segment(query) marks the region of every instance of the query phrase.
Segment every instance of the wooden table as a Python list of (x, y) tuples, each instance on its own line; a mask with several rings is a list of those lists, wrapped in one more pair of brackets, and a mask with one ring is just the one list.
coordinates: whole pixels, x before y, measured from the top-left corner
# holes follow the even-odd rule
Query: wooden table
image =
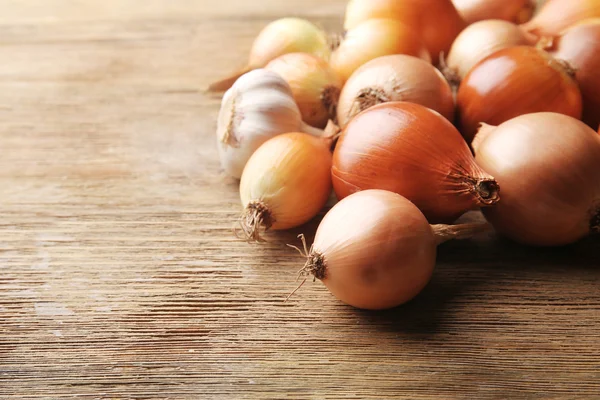
[(313, 235), (316, 222), (293, 232), (269, 235), (265, 246), (250, 245), (233, 237), (231, 228), (240, 211), (237, 183), (223, 176), (217, 159), (214, 132), (219, 99), (202, 93), (208, 83), (243, 63), (253, 37), (268, 21), (287, 14), (308, 17), (329, 29), (340, 28), (344, 0), (310, 0), (205, 1), (177, 0), (0, 0), (0, 399), (48, 398), (217, 399), (272, 398), (308, 399), (377, 398), (551, 399), (600, 398), (600, 242), (594, 238), (569, 248), (544, 250), (525, 248), (491, 236), (442, 246), (434, 280), (420, 297), (402, 308), (380, 313), (358, 311), (336, 302), (319, 282), (307, 285), (287, 304), (282, 299), (295, 287), (295, 273), (303, 263), (294, 250), (286, 247), (301, 232)]

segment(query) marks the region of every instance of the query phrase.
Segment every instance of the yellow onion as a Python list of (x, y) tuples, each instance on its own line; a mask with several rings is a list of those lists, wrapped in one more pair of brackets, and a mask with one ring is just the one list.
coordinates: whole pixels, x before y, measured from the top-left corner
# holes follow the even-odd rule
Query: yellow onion
[(466, 239), (488, 229), (488, 224), (446, 225), (430, 225), (425, 217), (413, 203), (398, 194), (381, 190), (368, 190), (351, 195), (341, 201), (328, 212), (319, 226), (313, 245), (309, 251), (305, 246), (301, 254), (308, 259), (301, 273), (321, 280), (336, 298), (347, 304), (361, 309), (380, 310), (399, 306), (416, 296), (429, 282), (435, 266), (437, 245), (452, 239)]
[(548, 0), (535, 17), (530, 21), (522, 26), (523, 28), (540, 36), (549, 35), (557, 35), (567, 28), (577, 23), (586, 19), (600, 17), (600, 0)]
[(529, 21), (532, 17), (536, 9), (536, 0), (453, 0), (454, 5), (460, 14), (467, 23), (471, 24), (479, 21), (497, 19), (508, 21), (517, 24), (521, 24)]
[(314, 137), (303, 133), (287, 133), (273, 138), (264, 143), (252, 156), (244, 169), (240, 185), (240, 195), (244, 211), (239, 223), (247, 240), (260, 241), (260, 230), (283, 230), (300, 226), (315, 217), (325, 205), (332, 191), (331, 176), (332, 155), (330, 151), (331, 139)]
[(499, 20), (487, 20), (474, 23), (461, 32), (453, 44), (447, 57), (443, 62), (442, 69), (448, 81), (455, 85), (459, 84), (473, 67), (479, 62), (497, 51), (510, 47), (524, 45), (533, 45), (537, 39), (535, 36), (527, 33), (518, 26), (510, 22)]
[(209, 91), (224, 91), (230, 88), (240, 76), (254, 69), (262, 68), (274, 59), (284, 54), (298, 52), (302, 52), (312, 54), (327, 60), (330, 55), (330, 45), (327, 34), (321, 29), (307, 20), (296, 18), (284, 18), (272, 22), (263, 29), (255, 40), (250, 53), (248, 64), (243, 68), (231, 76), (210, 85)]
[(405, 54), (415, 56), (430, 62), (431, 58), (424, 44), (410, 27), (400, 22), (389, 19), (372, 19), (362, 23), (348, 32), (340, 45), (332, 54), (331, 65), (341, 79), (345, 81), (360, 67), (369, 61), (382, 56), (394, 54)]
[(447, 53), (455, 38), (466, 25), (450, 0), (350, 0), (347, 7), (345, 21), (345, 30), (352, 30), (366, 20), (379, 18), (394, 19), (412, 28), (428, 49), (434, 63), (438, 63), (440, 53)]
[(486, 217), (501, 234), (524, 244), (540, 246), (557, 246), (570, 244), (591, 234), (600, 232), (600, 135), (579, 120), (558, 113), (536, 113), (520, 116), (495, 127), (484, 125), (477, 135), (473, 144), (478, 164), (493, 175), (502, 187), (502, 200), (495, 208), (483, 210)]
[(337, 76), (326, 61), (307, 53), (291, 53), (279, 57), (269, 63), (265, 68), (278, 74), (290, 85), (294, 98), (301, 112), (303, 120), (309, 125), (322, 128), (326, 126), (328, 120), (335, 118), (338, 101), (343, 82)]
[(438, 112), (450, 121), (453, 121), (455, 108), (452, 90), (442, 74), (428, 62), (415, 57), (404, 55), (391, 55), (377, 58), (360, 67), (350, 78), (343, 88), (338, 107), (338, 124), (343, 127), (357, 114), (377, 104), (393, 101), (404, 101), (423, 105)]

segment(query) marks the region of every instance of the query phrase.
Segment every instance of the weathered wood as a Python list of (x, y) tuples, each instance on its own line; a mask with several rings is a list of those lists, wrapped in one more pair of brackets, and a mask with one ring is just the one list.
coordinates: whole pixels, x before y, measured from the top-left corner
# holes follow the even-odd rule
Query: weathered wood
[(206, 1), (168, 0), (134, 1), (1, 0), (0, 5), (0, 388), (1, 399), (49, 398), (223, 398), (311, 398), (469, 398), (597, 398), (600, 394), (600, 244), (596, 238), (568, 248), (550, 250), (528, 249), (491, 236), (442, 246), (434, 280), (422, 295), (405, 307), (382, 313), (359, 312), (336, 302), (320, 283), (308, 284), (288, 303), (282, 301), (295, 286), (295, 273), (303, 263), (295, 251), (286, 247), (299, 232), (314, 233), (316, 222), (293, 232), (269, 235), (267, 245), (255, 246), (236, 240), (230, 231), (240, 210), (236, 183), (222, 176), (214, 145), (215, 118), (220, 100), (201, 91), (208, 83), (243, 63), (253, 36), (270, 19), (289, 14), (308, 16), (330, 29), (339, 28), (344, 1)]

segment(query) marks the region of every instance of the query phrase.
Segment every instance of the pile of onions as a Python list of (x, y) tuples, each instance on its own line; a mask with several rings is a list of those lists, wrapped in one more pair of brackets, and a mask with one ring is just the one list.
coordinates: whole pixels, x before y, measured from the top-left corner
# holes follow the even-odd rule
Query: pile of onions
[(284, 230), (300, 226), (315, 217), (325, 205), (331, 193), (331, 178), (330, 174), (332, 157), (330, 152), (331, 138), (318, 138), (302, 133), (287, 133), (273, 138), (262, 145), (252, 156), (245, 167), (240, 184), (240, 196), (245, 211), (240, 219), (240, 225), (246, 238), (251, 241), (261, 241), (260, 230)]
[(265, 68), (278, 74), (290, 85), (293, 96), (301, 112), (304, 122), (315, 127), (324, 128), (330, 119), (335, 119), (338, 100), (342, 86), (342, 82), (331, 68), (328, 62), (307, 53), (291, 53), (279, 57), (269, 63)]
[(547, 35), (557, 35), (569, 27), (585, 19), (596, 18), (600, 18), (600, 0), (548, 0), (537, 15), (530, 21), (522, 26), (524, 29), (542, 36)]
[(473, 144), (478, 164), (494, 175), (502, 187), (502, 200), (496, 207), (484, 210), (485, 216), (499, 232), (514, 240), (524, 244), (540, 246), (558, 246), (573, 243), (594, 232), (600, 232), (600, 136), (585, 124), (570, 117), (554, 113), (537, 113), (520, 116), (497, 127), (484, 126)]
[(382, 56), (394, 54), (406, 54), (421, 58), (430, 62), (431, 58), (427, 49), (416, 33), (408, 26), (400, 22), (390, 19), (372, 19), (362, 23), (347, 32), (339, 47), (332, 53), (331, 64), (333, 69), (344, 82), (361, 66), (369, 61)]
[(333, 207), (320, 224), (310, 251), (305, 247), (303, 255), (307, 257), (307, 262), (301, 273), (321, 280), (336, 298), (347, 304), (361, 309), (378, 310), (396, 307), (414, 298), (428, 284), (434, 269), (437, 245), (452, 239), (465, 239), (487, 229), (487, 225), (439, 225), (431, 226), (418, 208), (408, 200), (396, 194), (381, 190), (367, 190), (348, 197)]
[(370, 107), (382, 103), (393, 101), (405, 101), (420, 104), (438, 112), (450, 121), (453, 121), (455, 106), (452, 90), (442, 74), (428, 62), (411, 56), (401, 55), (391, 55), (375, 59), (365, 64), (352, 75), (343, 88), (338, 105), (337, 122), (343, 128), (354, 116)]
[(600, 126), (600, 18), (587, 20), (567, 30), (560, 36), (552, 40), (546, 50), (556, 58), (565, 60), (575, 69), (575, 78), (579, 84), (583, 100), (583, 120), (595, 130)]
[(458, 85), (471, 69), (478, 63), (487, 57), (500, 50), (511, 47), (525, 45), (533, 45), (538, 40), (535, 36), (527, 33), (518, 26), (510, 22), (499, 20), (486, 20), (469, 25), (456, 39), (453, 44), (448, 55), (442, 64), (444, 74), (450, 83)]
[(577, 83), (573, 78), (573, 72), (566, 63), (553, 58), (543, 50), (534, 47), (518, 46), (501, 50), (488, 57), (475, 66), (466, 76), (459, 87), (457, 99), (461, 130), (467, 141), (471, 141), (481, 123), (497, 125), (523, 114), (547, 111), (561, 113), (579, 119), (582, 114), (582, 97)]
[(283, 18), (270, 23), (264, 28), (255, 40), (252, 47), (247, 65), (231, 76), (210, 85), (208, 90), (216, 92), (228, 90), (240, 76), (252, 70), (264, 67), (272, 60), (284, 54), (299, 52), (308, 53), (324, 59), (329, 59), (331, 45), (325, 32), (309, 21), (297, 18)]
[(447, 53), (453, 41), (466, 25), (456, 9), (450, 0), (350, 0), (346, 10), (345, 25), (345, 30), (352, 30), (365, 20), (381, 18), (394, 19), (410, 27), (425, 44), (435, 65), (438, 63), (440, 53)]
[(334, 189), (340, 200), (360, 190), (375, 189), (389, 190), (406, 197), (418, 207), (430, 221), (439, 222), (453, 221), (467, 211), (485, 206), (491, 206), (499, 202), (499, 188), (495, 180), (476, 165), (468, 146), (454, 126), (439, 113), (417, 104), (404, 102), (389, 102), (372, 107), (355, 117), (345, 128), (334, 152), (332, 173)]
[(508, 21), (517, 24), (522, 24), (529, 21), (532, 17), (536, 8), (536, 0), (452, 0), (456, 8), (465, 21), (470, 24), (480, 21), (496, 19)]

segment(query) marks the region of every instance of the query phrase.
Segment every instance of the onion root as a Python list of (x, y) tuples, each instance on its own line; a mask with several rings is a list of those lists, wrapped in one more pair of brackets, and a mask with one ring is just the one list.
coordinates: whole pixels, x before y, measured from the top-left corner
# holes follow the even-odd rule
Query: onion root
[(350, 119), (361, 112), (365, 110), (378, 104), (390, 102), (391, 100), (383, 89), (376, 87), (370, 87), (361, 90), (356, 97), (354, 102), (347, 117)]
[(264, 242), (260, 234), (261, 227), (263, 227), (265, 232), (270, 229), (274, 222), (271, 212), (267, 206), (262, 201), (252, 201), (247, 206), (239, 220), (239, 224), (243, 232), (245, 239), (250, 242)]

